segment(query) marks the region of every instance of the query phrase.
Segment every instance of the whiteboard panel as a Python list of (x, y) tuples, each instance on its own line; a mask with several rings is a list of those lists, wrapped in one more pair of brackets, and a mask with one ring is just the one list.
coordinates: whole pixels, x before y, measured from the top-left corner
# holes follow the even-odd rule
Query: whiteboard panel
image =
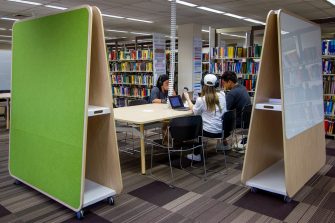
[(10, 90), (11, 88), (11, 70), (12, 52), (9, 50), (0, 50), (0, 90)]
[(302, 20), (280, 10), (279, 16), (280, 44), (282, 81), (284, 114), (286, 138), (290, 139), (295, 136), (323, 121), (323, 87), (322, 78), (321, 49), (321, 31), (318, 25)]

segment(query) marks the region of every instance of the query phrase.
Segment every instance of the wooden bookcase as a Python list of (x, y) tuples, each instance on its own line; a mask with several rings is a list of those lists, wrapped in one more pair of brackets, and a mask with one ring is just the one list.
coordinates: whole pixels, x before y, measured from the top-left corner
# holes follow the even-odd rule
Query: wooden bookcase
[[(325, 163), (325, 145), (323, 121), (322, 82), (321, 75), (317, 74), (321, 68), (321, 59), (320, 40), (321, 34), (320, 27), (306, 20), (300, 19), (283, 11), (269, 11), (266, 25), (260, 66), (252, 114), (247, 147), (241, 179), (243, 183), (252, 188), (256, 188), (283, 195), (290, 200), (302, 187)], [(291, 64), (293, 55), (295, 58), (298, 51), (313, 55), (312, 60), (305, 60), (301, 57)], [(287, 45), (288, 41), (295, 41), (297, 49), (293, 48), (292, 52), (287, 51)], [(298, 79), (304, 74), (306, 83), (299, 83)], [(313, 84), (316, 86), (312, 92), (312, 97), (308, 92)], [(315, 45), (307, 46), (306, 38)], [(318, 112), (311, 112), (310, 104)], [(304, 120), (306, 125), (300, 124), (300, 119)], [(303, 97), (298, 93), (303, 91)], [(300, 72), (300, 68), (306, 73)], [(317, 69), (306, 69), (313, 67)], [(301, 116), (296, 119), (296, 115)], [(310, 114), (310, 119), (306, 118)]]

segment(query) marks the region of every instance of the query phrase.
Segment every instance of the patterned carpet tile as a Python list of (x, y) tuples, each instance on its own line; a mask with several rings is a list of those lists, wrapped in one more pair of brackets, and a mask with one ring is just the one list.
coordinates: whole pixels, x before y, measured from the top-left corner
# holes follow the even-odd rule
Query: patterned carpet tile
[(269, 193), (262, 191), (257, 191), (257, 193), (250, 192), (246, 193), (243, 197), (233, 204), (239, 207), (246, 209), (266, 215), (280, 220), (284, 220), (294, 209), (298, 204), (299, 202), (293, 200), (289, 203), (285, 203), (283, 200), (283, 196)]

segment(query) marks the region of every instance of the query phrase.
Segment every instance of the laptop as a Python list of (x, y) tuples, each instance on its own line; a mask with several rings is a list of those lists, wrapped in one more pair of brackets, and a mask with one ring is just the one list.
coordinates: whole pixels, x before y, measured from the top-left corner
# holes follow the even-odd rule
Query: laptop
[(172, 109), (180, 111), (186, 111), (191, 110), (187, 107), (186, 106), (185, 108), (183, 103), (180, 95), (175, 95), (177, 96), (169, 96), (169, 101), (171, 105)]

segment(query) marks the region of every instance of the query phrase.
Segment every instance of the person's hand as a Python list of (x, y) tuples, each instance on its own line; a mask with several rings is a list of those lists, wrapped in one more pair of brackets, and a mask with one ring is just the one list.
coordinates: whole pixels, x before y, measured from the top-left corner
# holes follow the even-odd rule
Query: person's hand
[(187, 101), (190, 100), (188, 92), (185, 92), (183, 93), (185, 98)]

